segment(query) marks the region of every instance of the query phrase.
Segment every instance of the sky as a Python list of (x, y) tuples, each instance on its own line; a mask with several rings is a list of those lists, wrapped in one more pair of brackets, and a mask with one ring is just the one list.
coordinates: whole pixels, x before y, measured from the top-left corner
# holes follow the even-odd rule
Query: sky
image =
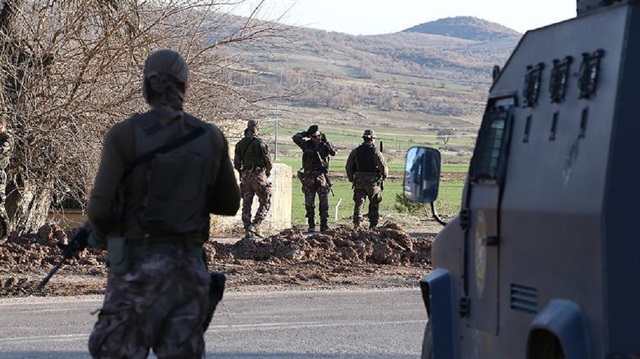
[[(299, 26), (358, 35), (370, 35), (397, 32), (416, 25), (442, 18), (460, 16), (473, 16), (506, 26), (522, 33), (528, 30), (537, 28), (574, 17), (576, 13), (576, 0), (571, 0), (265, 0), (258, 17), (264, 20), (273, 20), (282, 16), (282, 22), (289, 25)], [(261, 0), (245, 0), (242, 4), (230, 6), (229, 11), (237, 15), (247, 16)]]

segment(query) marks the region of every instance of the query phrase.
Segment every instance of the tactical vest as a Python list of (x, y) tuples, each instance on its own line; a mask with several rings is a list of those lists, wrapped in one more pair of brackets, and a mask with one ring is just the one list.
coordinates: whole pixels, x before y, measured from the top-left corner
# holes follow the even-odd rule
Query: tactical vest
[[(172, 235), (191, 234), (208, 230), (209, 219), (206, 189), (211, 181), (211, 164), (215, 162), (213, 151), (212, 137), (206, 133), (167, 153), (156, 155), (153, 160), (138, 167), (147, 172), (147, 193), (140, 219), (140, 225), (146, 232), (162, 235)], [(186, 134), (178, 132), (178, 123), (163, 126), (149, 117), (154, 115), (154, 110), (138, 116), (148, 116), (141, 121), (134, 121), (135, 151), (137, 158), (177, 139)], [(198, 120), (184, 113), (186, 122), (190, 117), (192, 124), (201, 125)], [(144, 124), (155, 123), (150, 127), (144, 128)], [(187, 131), (195, 131), (195, 127)]]
[(306, 172), (321, 171), (324, 164), (328, 165), (328, 158), (329, 156), (327, 150), (322, 147), (318, 145), (313, 144), (312, 141), (307, 141), (304, 148), (303, 152), (302, 161), (302, 166)]
[(256, 137), (245, 137), (238, 143), (238, 148), (241, 154), (243, 154), (242, 159), (243, 169), (251, 169), (256, 167), (260, 167), (265, 168), (266, 166), (263, 153), (261, 148), (262, 140)]
[(361, 144), (357, 149), (356, 153), (355, 166), (355, 172), (376, 172), (375, 155), (375, 146), (368, 144)]

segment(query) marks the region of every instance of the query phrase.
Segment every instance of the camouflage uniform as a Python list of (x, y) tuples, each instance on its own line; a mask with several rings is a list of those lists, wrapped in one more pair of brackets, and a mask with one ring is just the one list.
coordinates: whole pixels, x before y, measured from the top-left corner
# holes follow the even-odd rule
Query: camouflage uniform
[(205, 352), (202, 321), (206, 316), (209, 304), (208, 296), (209, 276), (206, 266), (200, 258), (183, 256), (150, 255), (142, 257), (133, 263), (128, 276), (110, 274), (104, 304), (89, 340), (89, 350), (94, 358), (146, 358), (151, 347), (158, 358), (201, 358)]
[(323, 172), (323, 167), (328, 169), (330, 156), (335, 156), (337, 152), (335, 148), (331, 142), (326, 140), (325, 135), (319, 132), (316, 125), (312, 125), (307, 131), (299, 132), (292, 137), (293, 141), (303, 150), (302, 163), (302, 171), (297, 172), (302, 184), (302, 190), (305, 196), (305, 203), (306, 217), (308, 220), (309, 231), (315, 231), (315, 195), (318, 194), (319, 200), (319, 210), (321, 225), (321, 231), (328, 231), (328, 223), (329, 209), (328, 194), (330, 190), (327, 179)]
[[(214, 307), (210, 291), (211, 278), (204, 260), (203, 243), (208, 240), (210, 213), (234, 216), (239, 208), (240, 196), (224, 135), (218, 128), (181, 111), (188, 74), (186, 62), (178, 53), (170, 50), (160, 50), (150, 55), (145, 64), (143, 94), (152, 110), (114, 125), (105, 137), (101, 160), (87, 208), (87, 214), (95, 233), (88, 239), (91, 246), (107, 249), (109, 272), (103, 306), (89, 339), (89, 349), (93, 358), (146, 358), (151, 348), (158, 358), (201, 358), (205, 352), (203, 335)], [(147, 161), (141, 162), (143, 155), (186, 136), (190, 139), (168, 151), (157, 153)], [(197, 132), (197, 137), (188, 137)]]
[(9, 233), (9, 221), (5, 206), (6, 200), (6, 191), (7, 177), (6, 170), (10, 161), (11, 152), (13, 148), (13, 139), (11, 135), (6, 132), (6, 120), (3, 116), (0, 120), (0, 183), (0, 243), (6, 241)]
[(345, 168), (349, 181), (353, 183), (353, 197), (354, 203), (353, 222), (355, 228), (359, 228), (361, 220), (361, 212), (364, 205), (365, 199), (369, 198), (369, 210), (368, 215), (370, 228), (377, 226), (379, 218), (379, 205), (382, 200), (382, 184), (388, 175), (388, 169), (385, 159), (376, 147), (374, 142), (375, 134), (373, 130), (365, 130), (363, 136), (364, 142), (358, 147), (351, 151), (347, 160)]
[[(261, 237), (262, 235), (258, 228), (265, 218), (270, 208), (272, 192), (272, 186), (268, 179), (272, 169), (272, 164), (267, 145), (258, 137), (259, 127), (257, 122), (253, 120), (249, 120), (245, 135), (236, 145), (234, 159), (234, 167), (240, 174), (240, 189), (242, 197), (242, 221), (248, 237), (254, 234)], [(254, 196), (258, 196), (259, 206), (253, 220), (251, 210)]]

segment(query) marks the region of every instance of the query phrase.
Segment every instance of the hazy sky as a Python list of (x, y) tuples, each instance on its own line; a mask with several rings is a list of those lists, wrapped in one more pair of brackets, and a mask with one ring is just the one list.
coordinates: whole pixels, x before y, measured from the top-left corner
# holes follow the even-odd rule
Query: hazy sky
[[(576, 0), (571, 0), (266, 0), (259, 17), (268, 20), (273, 20), (288, 10), (283, 19), (286, 24), (347, 33), (358, 35), (380, 34), (400, 31), (412, 26), (442, 18), (458, 16), (473, 16), (501, 24), (521, 32), (571, 18), (575, 16)], [(239, 15), (248, 16), (250, 8), (254, 7), (260, 0), (246, 0), (243, 5), (235, 6), (231, 12)]]

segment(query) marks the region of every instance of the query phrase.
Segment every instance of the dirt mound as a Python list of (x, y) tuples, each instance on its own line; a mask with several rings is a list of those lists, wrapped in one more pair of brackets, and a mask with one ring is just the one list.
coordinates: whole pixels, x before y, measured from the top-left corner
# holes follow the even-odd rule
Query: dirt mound
[[(377, 276), (396, 275), (403, 281), (415, 282), (416, 277), (430, 269), (430, 256), (432, 237), (413, 238), (394, 223), (387, 223), (381, 227), (371, 230), (355, 230), (345, 227), (339, 227), (324, 233), (317, 233), (307, 236), (299, 229), (288, 229), (276, 235), (260, 240), (242, 239), (233, 244), (211, 241), (205, 245), (211, 269), (225, 271), (230, 287), (258, 285), (281, 286), (350, 284), (364, 280), (363, 286), (376, 286), (386, 279), (366, 280)], [(34, 293), (33, 288), (61, 258), (60, 244), (72, 237), (73, 232), (61, 232), (60, 228), (49, 227), (34, 235), (13, 238), (0, 246), (0, 297), (32, 295), (66, 295), (102, 293), (107, 273), (106, 252), (86, 250), (78, 254), (63, 266), (42, 292)]]
[(322, 233), (316, 233), (306, 237), (299, 229), (289, 229), (260, 241), (256, 241), (249, 239), (243, 239), (232, 245), (226, 245), (214, 242), (215, 254), (215, 261), (227, 262), (237, 259), (247, 259), (259, 261), (269, 260), (288, 263), (303, 262), (318, 262), (350, 265), (367, 263), (374, 264), (403, 265), (427, 265), (429, 262), (432, 239), (422, 238), (413, 238), (395, 224), (387, 223), (381, 227), (370, 230), (355, 230), (345, 227), (341, 227)]

